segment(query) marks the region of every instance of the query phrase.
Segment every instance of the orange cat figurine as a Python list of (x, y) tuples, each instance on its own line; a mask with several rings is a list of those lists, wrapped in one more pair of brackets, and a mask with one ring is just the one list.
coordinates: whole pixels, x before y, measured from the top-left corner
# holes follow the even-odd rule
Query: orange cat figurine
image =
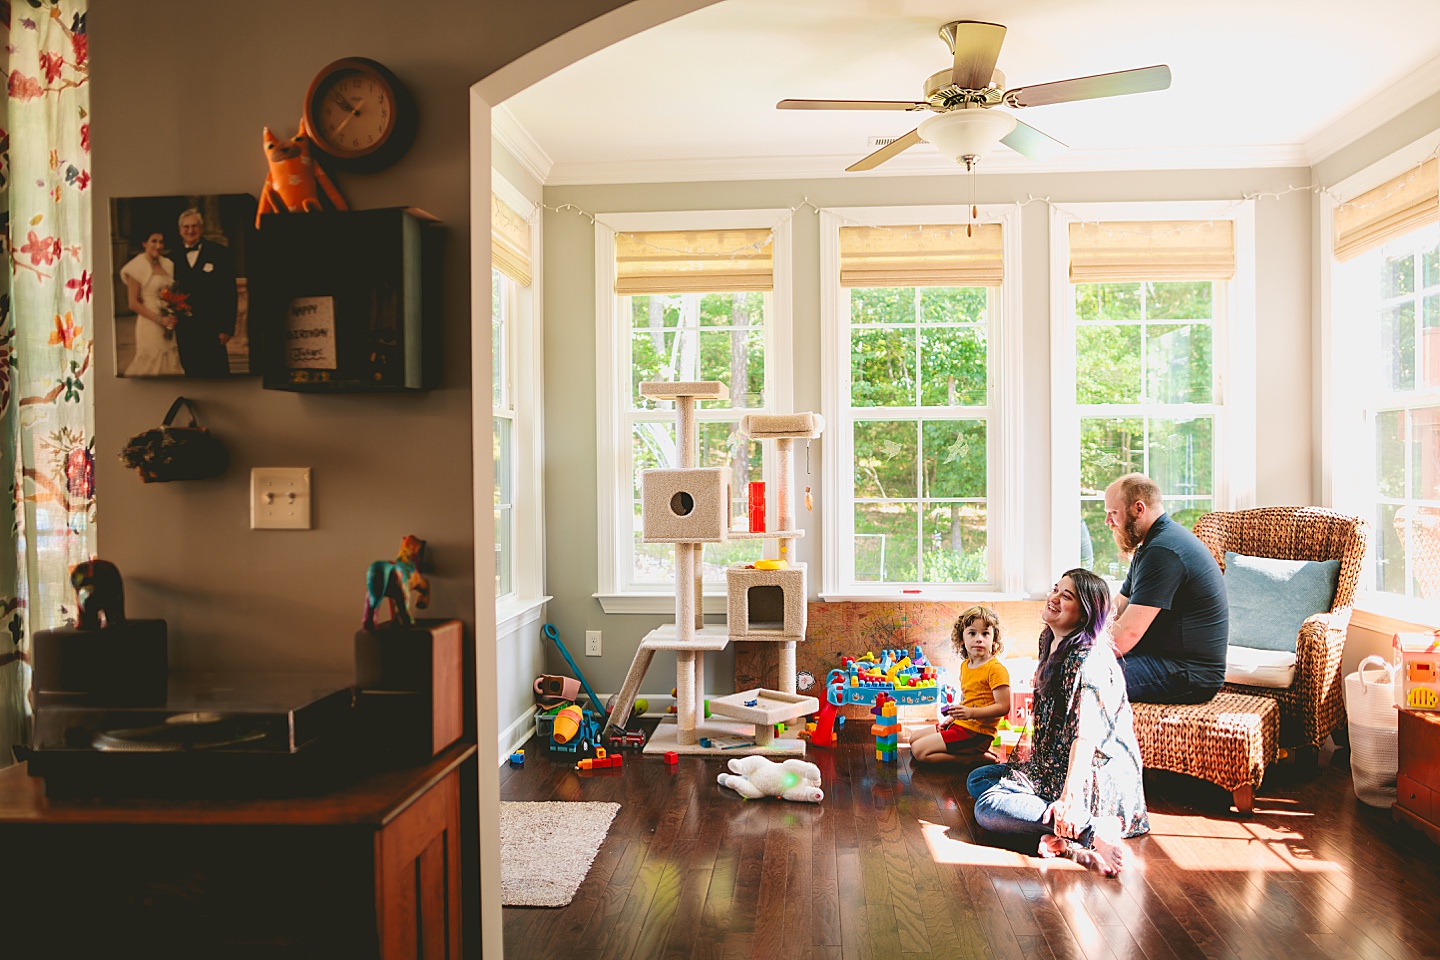
[(339, 210), (349, 209), (346, 202), (322, 168), (310, 155), (310, 139), (303, 123), (293, 140), (278, 140), (267, 127), (263, 133), (265, 150), (269, 169), (261, 194), (257, 210), (256, 227), (260, 228), (262, 214), (266, 213), (319, 211), (328, 209)]

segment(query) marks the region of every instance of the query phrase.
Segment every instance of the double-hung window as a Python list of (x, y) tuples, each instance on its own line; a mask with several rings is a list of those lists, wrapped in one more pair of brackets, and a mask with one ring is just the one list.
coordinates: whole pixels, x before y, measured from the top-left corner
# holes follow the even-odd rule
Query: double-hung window
[(492, 438), (494, 467), (495, 589), (498, 615), (502, 618), (539, 601), (543, 588), (543, 499), (541, 487), (541, 354), (538, 295), (538, 260), (531, 252), (538, 249), (538, 218), (534, 216), (534, 204), (495, 174), (492, 201), (491, 343), (492, 353)]
[(1400, 617), (1430, 622), (1440, 620), (1440, 498), (1440, 199), (1440, 161), (1430, 159), (1333, 209), (1332, 327), (1330, 392), (1332, 433), (1328, 470), (1337, 507), (1370, 519), (1372, 526), (1370, 566), (1360, 586), (1370, 594), (1369, 606)]
[(831, 209), (821, 214), (823, 407), (826, 418), (823, 594), (828, 597), (997, 592), (1018, 588), (1017, 497), (1007, 487), (1018, 478), (1018, 443), (1012, 435), (1019, 387), (1017, 337), (1017, 207), (985, 208), (974, 223), (967, 207)]
[(1252, 504), (1254, 482), (1253, 267), (1250, 205), (1181, 204), (1119, 204), (1056, 208), (1052, 220), (1053, 322), (1052, 413), (1052, 532), (1056, 570), (1078, 564), (1111, 579), (1123, 579), (1129, 565), (1105, 523), (1104, 492), (1113, 479), (1130, 472), (1145, 473), (1159, 484), (1167, 513), (1189, 528), (1202, 513)]
[[(738, 432), (744, 414), (789, 411), (789, 210), (604, 215), (596, 221), (597, 313), (597, 428), (599, 512), (599, 596), (606, 612), (662, 612), (673, 608), (674, 546), (642, 542), (640, 474), (645, 469), (677, 466), (674, 403), (640, 396), (640, 384), (649, 381), (721, 381), (728, 387), (729, 399), (697, 401), (699, 466), (730, 469), (731, 512), (738, 529), (744, 520), (748, 482), (768, 479), (760, 445)], [(723, 609), (725, 570), (730, 563), (759, 559), (762, 541), (738, 540), (704, 546), (701, 562), (705, 587), (714, 609)]]

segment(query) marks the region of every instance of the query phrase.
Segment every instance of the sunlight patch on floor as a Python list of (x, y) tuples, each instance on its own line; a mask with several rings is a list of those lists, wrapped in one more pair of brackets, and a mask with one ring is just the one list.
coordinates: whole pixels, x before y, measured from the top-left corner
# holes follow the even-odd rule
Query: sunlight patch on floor
[(938, 864), (1002, 867), (1031, 868), (1039, 866), (1052, 866), (1059, 869), (1086, 869), (1068, 860), (1043, 860), (1000, 848), (975, 844), (951, 838), (948, 834), (949, 826), (921, 820), (920, 824), (922, 832), (933, 861)]
[(1345, 872), (1343, 865), (1322, 858), (1316, 854), (1303, 834), (1263, 823), (1220, 820), (1203, 817), (1151, 814), (1150, 842), (1176, 866), (1186, 870), (1207, 871), (1257, 871), (1279, 873)]

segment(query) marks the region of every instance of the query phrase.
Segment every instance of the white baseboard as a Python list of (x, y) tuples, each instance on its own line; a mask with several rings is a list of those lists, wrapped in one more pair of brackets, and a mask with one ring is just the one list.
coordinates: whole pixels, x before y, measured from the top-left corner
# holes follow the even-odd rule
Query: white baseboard
[(503, 766), (508, 762), (510, 755), (522, 748), (535, 733), (535, 723), (536, 709), (532, 706), (519, 717), (500, 732), (498, 740), (499, 752), (499, 765)]

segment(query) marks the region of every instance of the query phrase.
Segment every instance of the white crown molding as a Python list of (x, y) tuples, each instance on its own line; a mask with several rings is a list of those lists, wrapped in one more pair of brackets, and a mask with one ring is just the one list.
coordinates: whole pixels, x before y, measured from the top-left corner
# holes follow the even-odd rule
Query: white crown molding
[(495, 140), (503, 147), (542, 185), (546, 185), (555, 163), (540, 145), (519, 122), (505, 104), (492, 107), (492, 133)]
[[(902, 156), (871, 172), (847, 173), (844, 169), (857, 155), (834, 156), (762, 157), (556, 162), (542, 181), (546, 186), (681, 182), (845, 178), (954, 174), (961, 168), (935, 156)], [(982, 160), (977, 171), (982, 174), (1017, 174), (1149, 170), (1286, 168), (1309, 166), (1308, 153), (1303, 145), (1072, 150), (1052, 161), (1036, 163), (1007, 150)]]
[(1440, 55), (1408, 74), (1402, 81), (1385, 88), (1383, 96), (1370, 99), (1343, 116), (1306, 142), (1307, 165), (1315, 165), (1372, 132), (1440, 91)]

